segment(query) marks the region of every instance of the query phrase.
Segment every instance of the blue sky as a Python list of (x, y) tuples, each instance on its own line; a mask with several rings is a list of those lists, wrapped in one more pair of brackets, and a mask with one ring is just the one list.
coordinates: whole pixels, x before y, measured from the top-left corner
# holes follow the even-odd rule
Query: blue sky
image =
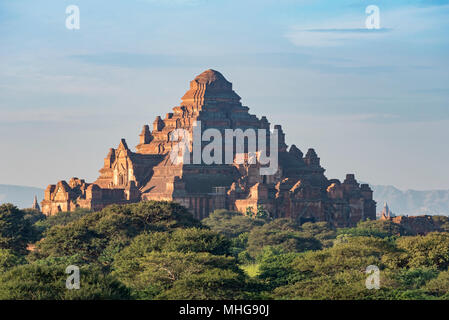
[[(391, 184), (403, 189), (449, 189), (449, 173), (447, 169), (449, 124), (449, 1), (399, 1), (239, 0), (145, 0), (111, 1), (89, 0), (49, 1), (1, 0), (0, 5), (0, 148), (0, 183), (44, 187), (48, 184), (75, 176), (94, 181), (109, 147), (116, 147), (123, 136), (131, 147), (136, 145), (141, 127), (178, 105), (192, 78), (209, 67), (218, 70), (226, 76), (251, 112), (259, 116), (266, 115), (272, 124), (282, 124), (289, 144), (294, 143), (304, 151), (313, 146), (321, 157), (329, 178), (343, 178), (347, 172), (354, 172), (360, 180), (376, 184)], [(381, 30), (365, 30), (365, 7), (376, 4), (380, 9)], [(73, 4), (80, 6), (81, 30), (65, 29), (66, 7)]]

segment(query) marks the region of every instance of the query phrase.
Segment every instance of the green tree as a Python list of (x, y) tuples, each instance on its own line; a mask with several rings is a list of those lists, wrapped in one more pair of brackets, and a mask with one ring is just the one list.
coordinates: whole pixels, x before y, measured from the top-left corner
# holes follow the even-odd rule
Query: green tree
[(229, 248), (230, 244), (228, 240), (210, 230), (194, 228), (176, 229), (172, 233), (166, 232), (143, 233), (134, 238), (129, 245), (116, 255), (119, 259), (131, 260), (153, 251), (194, 252), (206, 252), (217, 255), (226, 255), (230, 253)]
[(295, 278), (296, 274), (293, 268), (293, 262), (299, 254), (292, 252), (287, 253), (281, 249), (269, 246), (264, 247), (263, 253), (258, 257), (259, 267), (259, 278), (263, 280), (270, 290), (296, 280)]
[(230, 254), (230, 241), (222, 235), (218, 234), (214, 231), (196, 228), (189, 228), (185, 229), (177, 229), (171, 233), (168, 240), (161, 249), (163, 251), (192, 252), (208, 252), (215, 255), (226, 255)]
[(62, 226), (66, 225), (83, 217), (88, 214), (92, 214), (92, 211), (85, 209), (78, 208), (72, 212), (60, 212), (54, 215), (46, 217), (43, 219), (39, 219), (34, 225), (39, 228), (43, 231), (47, 230), (52, 227), (57, 225)]
[(436, 298), (442, 299), (449, 300), (449, 271), (444, 271), (439, 273), (437, 277), (432, 279), (426, 283), (426, 284), (423, 288), (426, 293)]
[(311, 223), (313, 222), (308, 222), (301, 225), (300, 230), (300, 236), (307, 238), (314, 238), (320, 241), (323, 247), (331, 247), (337, 235), (336, 229), (332, 228), (329, 223), (325, 222), (319, 222)]
[(18, 255), (13, 251), (9, 249), (0, 249), (0, 273), (2, 273), (8, 270), (13, 267), (24, 263), (25, 259), (21, 256)]
[(399, 267), (404, 264), (411, 268), (418, 268), (423, 267), (436, 268), (440, 270), (447, 270), (449, 266), (449, 233), (443, 233), (433, 232), (435, 233), (430, 233), (425, 236), (405, 237), (401, 237), (396, 241), (398, 248), (403, 250), (403, 253), (397, 258)]
[(182, 300), (180, 299), (195, 300), (228, 300), (247, 299), (254, 296), (249, 292), (245, 291), (245, 277), (241, 274), (229, 270), (217, 269), (211, 269), (200, 273), (189, 276), (175, 282), (173, 286), (156, 297), (157, 299)]
[(32, 263), (34, 264), (23, 265), (15, 267), (0, 275), (0, 299), (4, 300), (8, 299), (21, 300), (61, 300), (80, 299), (84, 300), (107, 299), (125, 299), (129, 298), (129, 290), (110, 275), (104, 274), (96, 267), (84, 265), (80, 269), (80, 289), (68, 290), (66, 287), (66, 280), (69, 275), (64, 272), (67, 266), (63, 264), (48, 264)]
[(333, 247), (318, 251), (310, 251), (298, 256), (293, 263), (293, 269), (300, 273), (309, 277), (315, 276), (330, 275), (347, 270), (355, 270), (364, 272), (369, 265), (375, 265), (379, 267), (383, 267), (382, 258), (385, 254), (398, 251), (395, 245), (386, 239), (370, 237), (348, 237), (343, 241), (335, 243)]
[(394, 279), (398, 281), (398, 287), (405, 291), (410, 290), (417, 290), (423, 287), (428, 282), (433, 279), (437, 277), (439, 273), (437, 269), (431, 268), (413, 268), (409, 269), (401, 269), (395, 270)]
[(288, 285), (276, 288), (273, 292), (273, 297), (276, 299), (303, 300), (338, 300), (389, 299), (397, 299), (397, 293), (390, 288), (383, 286), (378, 290), (368, 290), (365, 285), (366, 275), (362, 272), (358, 270), (345, 270), (329, 275), (321, 275), (316, 277), (308, 278), (293, 283)]
[(255, 214), (253, 210), (253, 207), (249, 206), (246, 208), (245, 215), (246, 217), (253, 218)]
[(122, 205), (114, 205), (107, 207), (101, 211), (89, 214), (66, 225), (56, 225), (45, 232), (45, 238), (38, 243), (36, 258), (42, 258), (50, 256), (68, 256), (79, 254), (88, 262), (98, 261), (99, 257), (103, 258), (99, 260), (109, 265), (111, 256), (130, 243), (133, 238), (139, 234), (144, 232), (167, 231), (182, 227), (201, 227), (200, 223), (181, 205), (171, 202), (146, 201), (134, 204)]
[(36, 240), (37, 233), (28, 219), (25, 219), (25, 212), (20, 210), (11, 204), (0, 205), (0, 249), (10, 249), (19, 253), (24, 254), (28, 253), (26, 249), (28, 244)]
[(257, 211), (255, 215), (255, 218), (264, 219), (268, 218), (269, 216), (267, 212), (263, 206), (262, 205), (258, 205), (257, 207)]
[(256, 258), (262, 251), (265, 246), (278, 246), (289, 252), (301, 252), (309, 250), (316, 250), (321, 249), (321, 242), (311, 237), (306, 238), (301, 236), (299, 224), (292, 220), (288, 219), (277, 219), (260, 227), (256, 227), (249, 233), (248, 242), (248, 252), (251, 257)]
[(42, 220), (46, 219), (46, 216), (42, 213), (37, 210), (33, 209), (25, 209), (21, 210), (24, 212), (24, 219), (28, 220), (31, 224), (34, 224)]
[[(133, 295), (139, 298), (151, 299), (171, 288), (178, 281), (188, 279), (195, 275), (202, 274), (210, 269), (221, 269), (243, 274), (238, 267), (234, 258), (222, 256), (216, 256), (206, 252), (197, 253), (195, 252), (163, 252), (153, 251), (148, 253), (144, 253), (142, 257), (135, 257), (128, 260), (126, 258), (130, 255), (129, 251), (116, 258), (113, 264), (113, 274), (121, 281), (133, 290)], [(191, 288), (191, 290), (200, 290), (200, 288)], [(182, 298), (187, 300), (188, 296)]]
[(437, 227), (439, 232), (449, 232), (449, 217), (445, 216), (431, 216), (433, 222)]
[(202, 223), (210, 228), (214, 231), (222, 234), (229, 238), (233, 238), (250, 231), (257, 226), (263, 225), (266, 221), (262, 219), (253, 219), (242, 214), (242, 213), (224, 210), (217, 210), (212, 213), (206, 218), (202, 220)]
[(385, 220), (375, 220), (373, 221), (363, 221), (359, 222), (355, 228), (343, 228), (338, 230), (338, 234), (341, 235), (343, 234), (355, 236), (363, 236), (368, 237), (370, 236), (382, 238), (397, 236), (410, 235), (410, 232), (405, 229), (400, 225), (391, 221)]

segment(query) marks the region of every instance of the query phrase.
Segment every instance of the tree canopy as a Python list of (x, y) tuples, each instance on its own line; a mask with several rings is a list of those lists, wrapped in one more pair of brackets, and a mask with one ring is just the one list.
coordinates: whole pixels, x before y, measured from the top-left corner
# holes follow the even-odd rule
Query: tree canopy
[[(95, 213), (84, 210), (60, 213), (51, 217), (44, 217), (34, 210), (21, 210), (10, 204), (0, 206), (0, 299), (321, 299), (449, 299), (449, 234), (445, 230), (447, 219), (432, 217), (439, 231), (418, 236), (390, 221), (363, 221), (351, 228), (335, 228), (326, 222), (304, 223), (291, 219), (272, 219), (262, 214), (245, 215), (237, 212), (218, 210), (200, 222), (178, 203), (150, 201), (127, 205), (113, 205)], [(80, 271), (80, 289), (66, 289), (67, 266), (78, 266)], [(379, 290), (367, 288), (368, 266), (377, 268), (380, 278)]]

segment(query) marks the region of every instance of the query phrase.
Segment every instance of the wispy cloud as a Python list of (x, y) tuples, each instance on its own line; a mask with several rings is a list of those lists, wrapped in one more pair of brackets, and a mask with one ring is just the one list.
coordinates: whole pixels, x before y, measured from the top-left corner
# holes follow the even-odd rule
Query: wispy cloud
[[(48, 124), (52, 123), (65, 124), (71, 124), (84, 123), (90, 119), (97, 119), (101, 117), (105, 117), (105, 114), (96, 108), (92, 107), (88, 110), (86, 109), (70, 110), (54, 107), (55, 108), (39, 109), (32, 109), (16, 111), (12, 110), (2, 110), (2, 116), (0, 119), (0, 124), (4, 125), (13, 124)], [(111, 116), (107, 115), (108, 120), (110, 120)]]
[(295, 26), (286, 34), (286, 38), (290, 40), (294, 44), (298, 46), (311, 47), (329, 47), (341, 45), (351, 40), (357, 40), (370, 39), (368, 40), (378, 39), (382, 37), (391, 30), (386, 28), (382, 29), (373, 29), (351, 28), (318, 28), (304, 29), (299, 26)]
[(158, 54), (145, 54), (122, 52), (110, 52), (108, 53), (99, 53), (75, 55), (70, 56), (70, 58), (89, 64), (113, 66), (131, 68), (144, 68), (153, 67), (176, 66), (182, 66), (193, 62), (198, 59), (186, 57), (187, 56)]
[(217, 62), (223, 65), (229, 65), (275, 67), (288, 68), (304, 67), (310, 60), (311, 56), (299, 53), (277, 52), (270, 53), (238, 54), (217, 55), (213, 54), (203, 55), (205, 56), (197, 55), (193, 56), (187, 55), (141, 53), (121, 52), (109, 52), (107, 53), (97, 53), (73, 55), (69, 56), (69, 58), (83, 63), (101, 66), (112, 66), (122, 68), (136, 69), (147, 68), (174, 67), (180, 68), (185, 67), (195, 67), (202, 68), (205, 66), (214, 66)]
[(418, 5), (426, 7), (439, 6), (444, 6), (449, 4), (449, 0), (420, 0), (419, 2), (418, 0)]
[(328, 33), (362, 33), (366, 34), (379, 33), (383, 33), (392, 31), (392, 29), (390, 28), (369, 29), (365, 28), (356, 28), (336, 29), (338, 28), (332, 29), (328, 29), (322, 28), (324, 29), (307, 29), (303, 31), (309, 32)]
[[(294, 24), (284, 36), (297, 46), (304, 47), (322, 47), (339, 46), (356, 41), (389, 40), (394, 39), (413, 42), (420, 41), (421, 43), (433, 41), (442, 41), (443, 38), (442, 33), (447, 25), (449, 11), (449, 7), (444, 0), (432, 5), (427, 1), (421, 7), (417, 6), (404, 6), (399, 8), (388, 10), (381, 8), (380, 13), (381, 29), (369, 29), (365, 28), (364, 23), (365, 16), (363, 10), (358, 14), (353, 14), (326, 20), (318, 21), (312, 25)], [(429, 33), (427, 37), (419, 36), (415, 36), (423, 32)]]
[(139, 0), (139, 2), (143, 2), (152, 4), (156, 5), (167, 6), (195, 6), (199, 5), (205, 1), (203, 0)]

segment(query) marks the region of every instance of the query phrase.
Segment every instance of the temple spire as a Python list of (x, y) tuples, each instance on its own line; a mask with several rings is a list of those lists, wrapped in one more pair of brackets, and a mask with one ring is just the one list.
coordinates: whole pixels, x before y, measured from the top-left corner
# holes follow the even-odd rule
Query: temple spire
[(36, 210), (40, 212), (41, 211), (40, 207), (38, 203), (37, 197), (35, 194), (33, 203), (32, 208), (32, 209)]
[(140, 137), (140, 144), (146, 144), (150, 143), (151, 139), (151, 134), (148, 125), (144, 125), (141, 134), (139, 135)]
[(394, 215), (391, 211), (386, 201), (384, 204), (384, 207), (381, 214), (381, 219), (384, 220), (390, 220)]

